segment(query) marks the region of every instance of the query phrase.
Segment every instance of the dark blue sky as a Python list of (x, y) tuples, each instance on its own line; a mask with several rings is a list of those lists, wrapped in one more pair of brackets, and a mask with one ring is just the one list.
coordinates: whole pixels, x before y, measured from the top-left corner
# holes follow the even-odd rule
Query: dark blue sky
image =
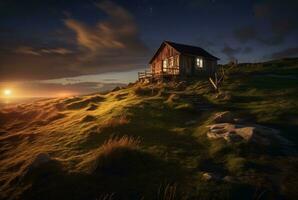
[(109, 73), (134, 70), (146, 67), (149, 59), (162, 41), (167, 40), (200, 46), (220, 58), (221, 64), (235, 58), (242, 62), (254, 62), (285, 57), (298, 56), (298, 5), (297, 1), (291, 0), (228, 1), (212, 0), (122, 0), (107, 1), (75, 0), (18, 0), (0, 0), (0, 79), (5, 81), (26, 80), (43, 80), (93, 74)]

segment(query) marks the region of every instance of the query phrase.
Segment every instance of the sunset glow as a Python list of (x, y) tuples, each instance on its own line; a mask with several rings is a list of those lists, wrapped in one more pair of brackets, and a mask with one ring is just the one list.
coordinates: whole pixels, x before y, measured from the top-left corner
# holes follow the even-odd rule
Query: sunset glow
[(12, 90), (8, 89), (4, 89), (3, 92), (4, 96), (8, 97), (12, 95)]

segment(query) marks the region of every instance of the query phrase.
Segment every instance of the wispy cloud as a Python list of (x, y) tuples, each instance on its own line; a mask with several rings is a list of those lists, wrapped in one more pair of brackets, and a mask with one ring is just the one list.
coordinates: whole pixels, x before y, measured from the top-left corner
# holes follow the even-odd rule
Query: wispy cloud
[(251, 24), (236, 28), (234, 32), (235, 37), (241, 42), (255, 41), (261, 44), (266, 45), (279, 45), (283, 43), (288, 36), (298, 30), (298, 26), (297, 17), (295, 13), (297, 12), (298, 5), (297, 1), (289, 1), (285, 2), (281, 0), (271, 1), (266, 0), (262, 0), (255, 3), (253, 7), (253, 11), (255, 18), (256, 22), (260, 23), (265, 21), (269, 25), (264, 27), (259, 25)]
[(26, 54), (30, 55), (41, 56), (43, 54), (57, 54), (64, 55), (73, 53), (74, 52), (68, 49), (62, 48), (40, 48), (42, 49), (35, 48), (28, 46), (20, 46), (16, 48), (15, 52), (19, 54)]
[(147, 49), (143, 43), (139, 38), (138, 31), (136, 24), (132, 15), (128, 11), (121, 7), (110, 1), (105, 1), (100, 3), (96, 4), (97, 7), (108, 15), (107, 19), (103, 21), (100, 21), (93, 26), (91, 26), (81, 21), (72, 18), (64, 19), (65, 25), (76, 33), (76, 40), (78, 45), (83, 48), (85, 52), (89, 52), (88, 53), (87, 59), (92, 59), (92, 56), (112, 56), (117, 55), (116, 60), (119, 55), (131, 56), (136, 57), (144, 56), (147, 51)]
[(274, 52), (272, 55), (268, 56), (270, 59), (277, 59), (291, 57), (298, 57), (298, 47), (293, 47), (291, 48), (287, 48), (277, 52)]
[(148, 51), (140, 37), (138, 32), (138, 28), (133, 15), (125, 9), (112, 1), (104, 1), (93, 5), (98, 8), (98, 12), (103, 12), (105, 17), (99, 18), (95, 24), (91, 25), (81, 20), (76, 19), (74, 15), (68, 15), (66, 19), (63, 19), (64, 29), (60, 28), (59, 33), (55, 38), (51, 37), (51, 42), (36, 42), (21, 44), (10, 45), (10, 51), (5, 50), (0, 56), (0, 79), (4, 79), (8, 80), (13, 79), (49, 79), (103, 73), (109, 72), (124, 71), (144, 67), (148, 59)]

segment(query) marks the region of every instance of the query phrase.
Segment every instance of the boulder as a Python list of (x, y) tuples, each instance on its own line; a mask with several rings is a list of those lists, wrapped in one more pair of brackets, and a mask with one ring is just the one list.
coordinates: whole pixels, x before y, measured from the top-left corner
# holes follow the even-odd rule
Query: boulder
[(236, 124), (228, 123), (221, 123), (217, 124), (214, 124), (210, 126), (207, 127), (209, 127), (209, 131), (207, 133), (207, 137), (210, 139), (217, 139), (222, 138), (227, 141), (230, 142), (234, 142), (242, 140), (247, 141), (251, 141), (264, 145), (269, 145), (270, 143), (268, 136), (271, 136), (273, 132), (275, 134), (276, 130), (257, 125), (248, 125), (248, 126)]
[(213, 174), (215, 173), (207, 172), (203, 172), (201, 178), (203, 181), (216, 181), (220, 180), (220, 179), (219, 175)]

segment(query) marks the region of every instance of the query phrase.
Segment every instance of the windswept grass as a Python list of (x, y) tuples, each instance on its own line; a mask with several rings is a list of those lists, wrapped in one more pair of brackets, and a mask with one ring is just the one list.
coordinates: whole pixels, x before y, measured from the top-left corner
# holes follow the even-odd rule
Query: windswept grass
[[(221, 139), (211, 141), (206, 137), (207, 125), (214, 123), (214, 113), (229, 110), (237, 116), (244, 116), (249, 123), (257, 123), (279, 129), (282, 134), (298, 144), (297, 135), (297, 80), (295, 75), (298, 71), (297, 60), (286, 60), (259, 64), (243, 64), (236, 68), (227, 68), (227, 76), (221, 88), (221, 95), (215, 94), (206, 79), (188, 79), (187, 81), (145, 85), (138, 83), (103, 94), (98, 94), (69, 98), (40, 100), (32, 104), (26, 104), (0, 110), (0, 199), (79, 199), (162, 199), (166, 200), (187, 199), (253, 199), (255, 191), (259, 191), (257, 197), (277, 199), (282, 198), (294, 199), (298, 196), (293, 186), (297, 181), (297, 156), (293, 154), (291, 158), (279, 153), (278, 145), (268, 147), (241, 142), (230, 144)], [(43, 152), (47, 152), (52, 162), (28, 172), (28, 168), (32, 163), (32, 158)], [(212, 110), (198, 110), (188, 97), (199, 97), (198, 102), (205, 101), (213, 106)], [(202, 173), (212, 173), (220, 178), (203, 181), (201, 177)], [(235, 182), (224, 181), (225, 176), (234, 178)]]

